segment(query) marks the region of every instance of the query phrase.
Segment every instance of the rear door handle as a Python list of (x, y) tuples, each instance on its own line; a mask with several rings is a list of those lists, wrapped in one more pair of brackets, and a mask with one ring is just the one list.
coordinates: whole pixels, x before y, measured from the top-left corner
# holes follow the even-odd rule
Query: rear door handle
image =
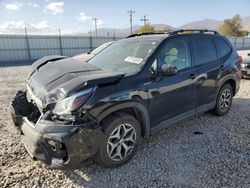
[(189, 79), (195, 79), (197, 75), (193, 73), (189, 75)]

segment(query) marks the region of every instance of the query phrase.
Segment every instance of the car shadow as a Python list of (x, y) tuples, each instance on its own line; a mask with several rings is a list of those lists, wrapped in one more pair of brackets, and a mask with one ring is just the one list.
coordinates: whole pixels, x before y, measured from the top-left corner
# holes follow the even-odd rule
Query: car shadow
[[(209, 112), (194, 117), (170, 127), (164, 129), (160, 132), (142, 139), (141, 143), (135, 156), (126, 164), (118, 168), (112, 169), (106, 169), (95, 164), (87, 167), (72, 171), (65, 171), (64, 173), (75, 186), (85, 187), (138, 187), (139, 185), (143, 187), (169, 186), (173, 185), (180, 186), (191, 186), (197, 187), (234, 185), (234, 182), (240, 180), (240, 173), (232, 178), (231, 174), (237, 172), (241, 172), (243, 167), (239, 163), (239, 157), (242, 160), (250, 160), (249, 154), (245, 152), (249, 146), (250, 140), (249, 136), (250, 134), (250, 97), (248, 92), (248, 98), (235, 98), (230, 111), (227, 115), (218, 117), (213, 115)], [(223, 181), (227, 182), (224, 185)]]

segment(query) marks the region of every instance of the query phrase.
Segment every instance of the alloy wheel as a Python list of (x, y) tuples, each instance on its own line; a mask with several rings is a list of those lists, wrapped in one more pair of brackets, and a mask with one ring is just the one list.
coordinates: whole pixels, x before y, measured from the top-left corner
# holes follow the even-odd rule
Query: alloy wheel
[(107, 144), (107, 151), (109, 158), (115, 161), (121, 161), (127, 157), (133, 150), (134, 146), (135, 148), (136, 140), (136, 131), (134, 127), (132, 125), (123, 123), (116, 128), (114, 129), (109, 138)]
[(227, 111), (230, 106), (231, 102), (231, 91), (229, 89), (225, 89), (222, 93), (220, 98), (220, 102), (219, 104), (220, 110), (224, 112)]

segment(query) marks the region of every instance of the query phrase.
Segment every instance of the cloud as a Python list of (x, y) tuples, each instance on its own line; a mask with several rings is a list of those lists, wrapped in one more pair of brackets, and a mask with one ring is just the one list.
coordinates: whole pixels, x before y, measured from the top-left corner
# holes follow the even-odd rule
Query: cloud
[(105, 24), (103, 20), (97, 20), (97, 26), (101, 27), (105, 25), (103, 24)]
[[(103, 24), (105, 24), (103, 20), (99, 19), (97, 19), (97, 24), (96, 22), (97, 26), (98, 28), (99, 26), (99, 28), (103, 26), (105, 25)], [(93, 19), (92, 24), (94, 27), (95, 25), (95, 21)]]
[(78, 29), (63, 29), (61, 32), (61, 34), (66, 35), (76, 35), (80, 34), (84, 35), (86, 33), (83, 32), (84, 30), (80, 28), (76, 28)]
[(47, 20), (44, 20), (40, 22), (31, 24), (26, 23), (22, 20), (18, 20), (20, 21), (10, 21), (3, 23), (5, 24), (0, 25), (0, 33), (7, 34), (24, 34), (24, 29), (26, 26), (28, 33), (37, 34), (56, 34), (58, 33), (57, 29), (55, 29), (49, 25)]
[(25, 28), (25, 24), (23, 20), (19, 20), (21, 21), (13, 21), (5, 22), (4, 24), (0, 25), (0, 31), (2, 32), (10, 30), (23, 30)]
[[(77, 15), (76, 19), (83, 22), (87, 21), (91, 21), (91, 20), (93, 21), (88, 23), (92, 24), (94, 27), (95, 25), (95, 23), (92, 16), (87, 15), (85, 12), (80, 12), (78, 16)], [(104, 25), (104, 21), (100, 19), (97, 19), (97, 25), (98, 27), (102, 27)]]
[(79, 16), (76, 17), (77, 20), (82, 21), (87, 21), (92, 19), (92, 17), (87, 15), (86, 14), (85, 12), (81, 12), (80, 11)]
[(48, 13), (50, 13), (54, 15), (58, 15), (64, 13), (64, 2), (60, 1), (62, 2), (54, 2), (47, 4), (44, 8), (43, 12)]
[(28, 6), (35, 8), (39, 7), (38, 6), (38, 4), (34, 3), (28, 3)]
[(39, 22), (35, 24), (31, 24), (31, 26), (34, 28), (32, 29), (41, 30), (49, 30), (52, 28), (48, 25), (48, 21), (46, 20)]
[(15, 3), (6, 4), (5, 7), (7, 10), (18, 10), (22, 5), (22, 4), (18, 2), (13, 2)]

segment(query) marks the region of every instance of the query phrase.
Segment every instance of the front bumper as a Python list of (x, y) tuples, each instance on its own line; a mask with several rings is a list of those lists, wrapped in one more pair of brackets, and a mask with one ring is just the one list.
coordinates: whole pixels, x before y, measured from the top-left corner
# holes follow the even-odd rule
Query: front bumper
[(14, 98), (11, 103), (11, 113), (13, 120), (15, 124), (18, 128), (21, 134), (21, 140), (28, 152), (32, 158), (40, 160), (50, 167), (60, 169), (74, 169), (79, 168), (94, 161), (97, 152), (100, 144), (103, 138), (103, 134), (101, 130), (99, 125), (93, 120), (78, 125), (66, 124), (46, 120), (46, 116), (42, 116), (34, 123), (30, 121), (28, 117), (23, 117), (18, 111), (18, 107), (15, 102), (18, 98)]

